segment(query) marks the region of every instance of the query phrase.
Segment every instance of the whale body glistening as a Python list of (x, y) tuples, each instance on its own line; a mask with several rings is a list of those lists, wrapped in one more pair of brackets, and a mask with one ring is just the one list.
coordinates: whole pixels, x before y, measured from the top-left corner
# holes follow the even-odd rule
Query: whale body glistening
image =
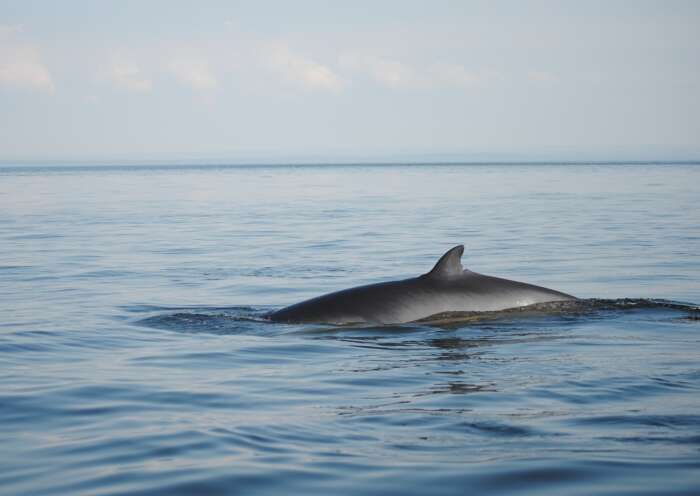
[(350, 288), (313, 298), (281, 309), (269, 314), (269, 319), (275, 322), (299, 323), (354, 324), (397, 324), (415, 321), (446, 312), (471, 312), (496, 311), (554, 301), (576, 300), (574, 296), (539, 286), (480, 274), (462, 268), (461, 259), (464, 249), (463, 245), (458, 245), (444, 254), (430, 272), (417, 277)]

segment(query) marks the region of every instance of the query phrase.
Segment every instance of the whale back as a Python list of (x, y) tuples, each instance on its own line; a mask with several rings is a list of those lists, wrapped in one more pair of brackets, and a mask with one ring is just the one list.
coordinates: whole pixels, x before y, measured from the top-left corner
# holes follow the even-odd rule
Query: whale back
[(575, 299), (574, 297), (554, 290), (521, 282), (484, 275), (464, 269), (461, 262), (465, 246), (459, 245), (448, 250), (428, 273), (414, 278), (355, 287), (316, 297), (281, 309), (270, 314), (270, 320), (282, 322), (346, 324), (351, 323), (394, 324), (415, 321), (446, 312), (494, 311), (552, 301)]

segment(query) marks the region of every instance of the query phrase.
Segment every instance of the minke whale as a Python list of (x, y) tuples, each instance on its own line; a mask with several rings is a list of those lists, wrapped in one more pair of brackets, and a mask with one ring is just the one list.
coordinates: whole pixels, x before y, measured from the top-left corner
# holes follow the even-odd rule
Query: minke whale
[(355, 287), (327, 294), (294, 304), (268, 314), (268, 318), (274, 322), (293, 323), (352, 324), (401, 324), (425, 319), (438, 314), (457, 312), (479, 312), (498, 311), (542, 303), (557, 301), (576, 300), (574, 296), (550, 289), (526, 283), (480, 274), (463, 268), (461, 261), (465, 246), (459, 245), (446, 252), (428, 273), (412, 278)]

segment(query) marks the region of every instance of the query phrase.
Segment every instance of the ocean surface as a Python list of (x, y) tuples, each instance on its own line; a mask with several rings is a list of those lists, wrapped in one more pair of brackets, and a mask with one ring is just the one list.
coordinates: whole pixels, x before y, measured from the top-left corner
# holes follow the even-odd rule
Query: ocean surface
[[(247, 166), (0, 167), (0, 495), (328, 495), (425, 495), (500, 494), (553, 495), (700, 495), (700, 322), (693, 306), (700, 303), (700, 164), (638, 164)], [(266, 312), (325, 292), (426, 273), (448, 248), (464, 243), (463, 265), (475, 271), (542, 285), (581, 297), (605, 300), (583, 311), (548, 314), (513, 314), (440, 326), (417, 325), (351, 327), (273, 324), (261, 318)]]

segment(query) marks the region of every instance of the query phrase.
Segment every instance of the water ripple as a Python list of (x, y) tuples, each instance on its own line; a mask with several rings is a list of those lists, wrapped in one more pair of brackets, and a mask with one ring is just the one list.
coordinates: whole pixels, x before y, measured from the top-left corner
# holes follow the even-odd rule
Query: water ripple
[[(698, 494), (700, 386), (698, 308), (699, 295), (700, 239), (698, 232), (700, 167), (686, 164), (588, 165), (418, 165), (414, 166), (0, 168), (0, 492), (4, 495), (261, 495), (500, 494), (596, 496)], [(270, 310), (331, 290), (425, 273), (444, 248), (465, 243), (464, 266), (485, 273), (540, 284), (592, 299), (492, 313), (439, 315), (428, 321), (396, 326), (275, 325), (264, 318)]]

